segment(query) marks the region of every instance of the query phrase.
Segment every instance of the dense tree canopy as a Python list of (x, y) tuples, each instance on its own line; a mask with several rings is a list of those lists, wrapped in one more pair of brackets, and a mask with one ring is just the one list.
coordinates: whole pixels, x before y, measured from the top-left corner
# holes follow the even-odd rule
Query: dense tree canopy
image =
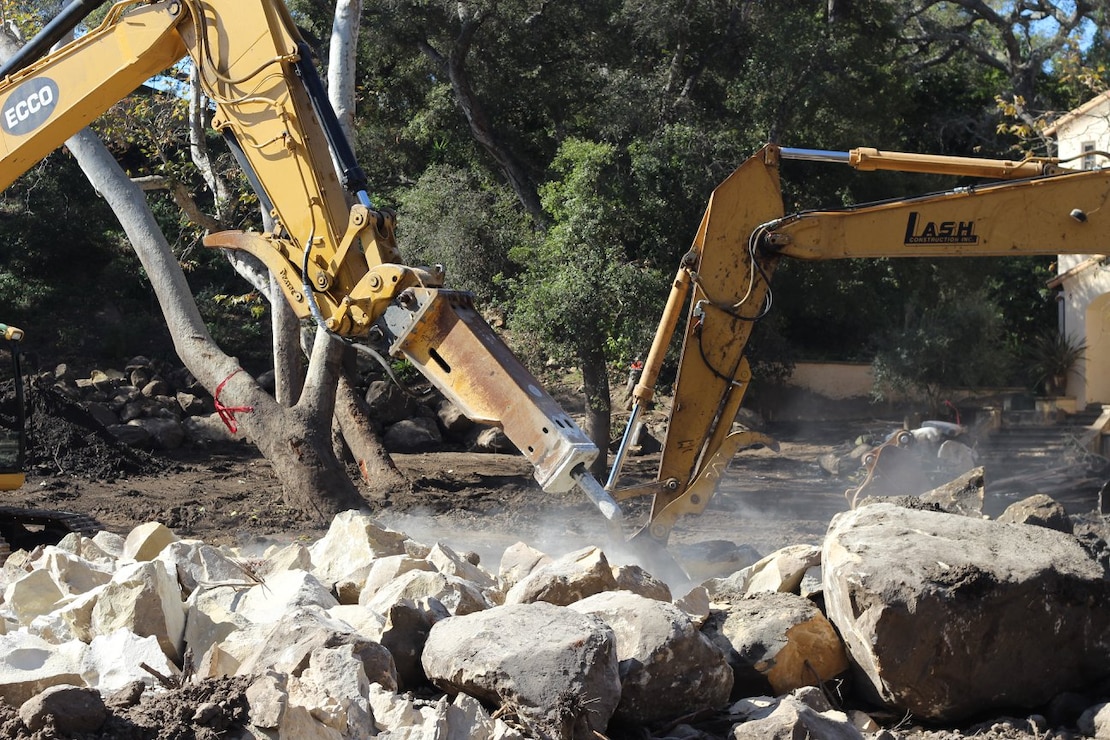
[[(476, 292), (489, 313), (504, 317), (510, 340), (537, 362), (553, 357), (583, 370), (590, 398), (608, 396), (607, 374), (645, 351), (671, 274), (691, 239), (711, 189), (763, 142), (836, 150), (860, 146), (957, 154), (1002, 155), (1023, 144), (1012, 125), (1070, 108), (1101, 84), (1107, 49), (1104, 2), (825, 0), (786, 4), (738, 0), (600, 0), (588, 3), (550, 3), (533, 0), (381, 0), (363, 7), (353, 123), (355, 144), (377, 202), (400, 209), (399, 238), (407, 260), (447, 265), (450, 283)], [(882, 260), (782, 265), (776, 278), (776, 312), (760, 326), (752, 346), (774, 358), (870, 359), (897, 337), (925, 330), (934, 313), (974, 301), (1002, 327), (984, 382), (1014, 382), (1006, 354), (1054, 320), (1044, 286), (1051, 260), (1030, 259), (977, 261)], [(140, 269), (127, 258), (109, 214), (60, 150), (0, 197), (0, 280), (5, 320), (37, 325), (37, 313), (77, 294), (80, 310), (37, 333), (56, 356), (166, 352), (169, 344), (143, 345), (151, 331), (129, 332), (143, 314), (134, 305), (150, 298)], [(188, 155), (182, 104), (145, 95), (128, 101), (98, 124), (131, 174), (162, 177), (187, 186), (202, 211), (244, 225), (256, 217), (242, 181), (231, 180), (241, 200), (217, 202)], [(782, 168), (787, 209), (827, 207), (935, 190), (955, 184), (943, 178), (858, 173), (828, 165), (788, 163)], [(196, 248), (202, 230), (181, 212), (170, 188), (149, 195), (215, 327), (229, 310), (255, 322), (261, 304), (240, 300), (250, 289)], [(323, 66), (335, 3), (325, 0), (289, 0)], [(15, 3), (5, 12), (29, 14), (44, 3)], [(230, 177), (226, 159), (216, 150), (216, 169)], [(110, 324), (84, 316), (128, 317)], [(99, 336), (108, 324), (120, 337)]]

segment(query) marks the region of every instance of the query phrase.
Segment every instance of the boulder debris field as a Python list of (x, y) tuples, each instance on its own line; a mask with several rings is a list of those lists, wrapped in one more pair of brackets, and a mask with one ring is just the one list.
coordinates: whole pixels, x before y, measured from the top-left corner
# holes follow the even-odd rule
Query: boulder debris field
[(1022, 501), (995, 521), (969, 510), (965, 494), (956, 513), (946, 510), (943, 495), (870, 500), (833, 518), (822, 545), (787, 546), (746, 567), (700, 580), (667, 583), (637, 564), (610, 559), (603, 545), (550, 555), (519, 541), (490, 566), (438, 542), (418, 542), (361, 511), (341, 513), (322, 537), (246, 549), (183, 538), (156, 521), (135, 527), (127, 534), (69, 535), (57, 545), (12, 553), (0, 574), (0, 735), (6, 738), (548, 738), (582, 740), (589, 738), (1040, 738), (1110, 737), (1110, 557), (1100, 516), (1052, 516), (1051, 500)]

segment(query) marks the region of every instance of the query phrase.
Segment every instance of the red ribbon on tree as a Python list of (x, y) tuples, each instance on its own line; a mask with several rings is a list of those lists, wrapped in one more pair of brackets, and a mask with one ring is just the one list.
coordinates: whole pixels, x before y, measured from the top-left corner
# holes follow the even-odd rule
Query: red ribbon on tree
[(226, 406), (220, 400), (220, 395), (226, 383), (236, 374), (242, 370), (242, 368), (238, 368), (220, 382), (215, 391), (213, 399), (216, 411), (222, 421), (232, 434), (237, 433), (238, 427), (234, 415), (237, 413), (248, 413), (254, 411), (253, 406)]

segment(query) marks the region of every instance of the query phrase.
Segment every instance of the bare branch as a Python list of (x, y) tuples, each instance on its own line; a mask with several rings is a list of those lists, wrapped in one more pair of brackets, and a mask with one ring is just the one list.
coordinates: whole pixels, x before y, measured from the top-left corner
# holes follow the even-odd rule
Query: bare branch
[(191, 221), (209, 232), (220, 231), (223, 227), (220, 221), (203, 212), (197, 204), (191, 192), (184, 184), (161, 175), (149, 175), (132, 179), (143, 191), (167, 190), (176, 203)]

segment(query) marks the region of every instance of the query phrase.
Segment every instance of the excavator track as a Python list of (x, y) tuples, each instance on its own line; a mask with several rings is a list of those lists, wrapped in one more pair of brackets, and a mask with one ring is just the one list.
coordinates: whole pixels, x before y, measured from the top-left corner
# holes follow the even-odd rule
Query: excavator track
[(4, 562), (13, 550), (21, 549), (30, 550), (39, 545), (56, 544), (66, 535), (75, 532), (89, 537), (93, 536), (103, 528), (95, 519), (85, 515), (72, 512), (16, 507), (0, 507), (0, 563)]

